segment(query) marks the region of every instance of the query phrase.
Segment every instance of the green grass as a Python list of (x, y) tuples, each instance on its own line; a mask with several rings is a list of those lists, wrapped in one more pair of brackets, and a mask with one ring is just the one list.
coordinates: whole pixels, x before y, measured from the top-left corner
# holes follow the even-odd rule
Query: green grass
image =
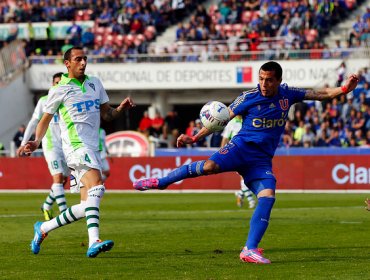
[[(101, 238), (115, 240), (115, 246), (110, 252), (100, 255), (94, 259), (88, 259), (85, 255), (87, 248), (87, 232), (84, 220), (64, 227), (52, 232), (44, 242), (39, 255), (33, 255), (28, 245), (33, 237), (33, 223), (42, 218), (39, 208), (46, 194), (1, 194), (0, 196), (0, 238), (2, 251), (0, 257), (0, 279), (7, 279), (362, 279), (370, 279), (370, 213), (364, 210), (365, 194), (278, 194), (268, 230), (260, 244), (265, 250), (265, 256), (272, 260), (272, 265), (245, 264), (239, 261), (239, 253), (245, 242), (252, 210), (236, 208), (234, 194), (186, 194), (154, 193), (106, 194), (101, 205)], [(69, 205), (79, 202), (78, 196), (67, 194)]]

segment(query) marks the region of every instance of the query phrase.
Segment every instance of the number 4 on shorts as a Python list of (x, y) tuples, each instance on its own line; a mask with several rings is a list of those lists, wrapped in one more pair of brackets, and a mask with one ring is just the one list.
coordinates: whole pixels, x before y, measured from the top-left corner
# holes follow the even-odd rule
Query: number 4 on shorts
[(85, 161), (89, 163), (91, 163), (91, 161), (88, 155), (89, 154), (85, 154)]

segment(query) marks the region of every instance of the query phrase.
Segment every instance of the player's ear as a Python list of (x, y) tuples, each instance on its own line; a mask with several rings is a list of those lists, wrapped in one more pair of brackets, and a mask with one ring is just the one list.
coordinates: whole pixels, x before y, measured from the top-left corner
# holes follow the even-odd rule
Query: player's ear
[(64, 60), (64, 64), (68, 69), (70, 65), (70, 61), (68, 60)]

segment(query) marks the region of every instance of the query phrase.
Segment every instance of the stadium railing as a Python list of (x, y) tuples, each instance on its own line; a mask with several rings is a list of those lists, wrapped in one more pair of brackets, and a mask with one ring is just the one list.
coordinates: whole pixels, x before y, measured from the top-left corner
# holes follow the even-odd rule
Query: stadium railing
[(24, 70), (28, 65), (28, 60), (25, 53), (23, 42), (18, 40), (12, 42), (4, 47), (0, 51), (0, 86), (3, 86), (11, 80), (15, 76), (20, 72)]
[[(117, 57), (98, 55), (89, 55), (88, 59), (90, 63), (156, 63), (182, 62), (223, 61), (240, 61), (263, 60), (288, 60), (311, 59), (331, 59), (362, 58), (370, 58), (370, 48), (363, 47), (365, 48), (351, 48), (338, 50), (328, 49), (293, 50), (283, 49), (259, 51), (207, 51), (195, 51), (191, 54), (187, 53), (174, 53), (152, 54), (139, 54), (121, 55)], [(62, 58), (61, 56), (31, 56), (29, 57), (31, 64), (61, 64)], [(191, 59), (189, 59), (190, 56), (195, 56)]]

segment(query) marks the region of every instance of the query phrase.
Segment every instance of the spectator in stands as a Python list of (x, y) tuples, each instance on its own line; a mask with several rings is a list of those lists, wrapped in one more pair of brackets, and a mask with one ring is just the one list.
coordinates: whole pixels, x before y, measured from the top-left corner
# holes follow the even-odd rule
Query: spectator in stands
[[(203, 127), (201, 122), (200, 119), (196, 119), (195, 122), (195, 126), (192, 131), (192, 136), (195, 136), (202, 128)], [(206, 138), (204, 138), (200, 141), (196, 142), (191, 145), (194, 147), (206, 147)]]
[(82, 30), (82, 29), (73, 19), (72, 24), (67, 30), (66, 33), (68, 34), (68, 38), (73, 46), (79, 46), (81, 42)]
[(193, 135), (193, 130), (195, 126), (195, 121), (191, 120), (189, 123), (187, 128), (186, 129), (185, 134), (192, 137)]
[(8, 37), (6, 38), (6, 42), (9, 43), (17, 39), (19, 30), (18, 25), (12, 17), (9, 22), (10, 25), (8, 31)]
[(18, 130), (14, 136), (13, 139), (14, 142), (16, 147), (19, 148), (23, 139), (25, 130), (25, 125), (22, 124), (18, 129)]
[(149, 117), (148, 111), (145, 111), (141, 120), (140, 119), (138, 130), (148, 136), (149, 134), (150, 129), (152, 125), (152, 119), (150, 118)]
[(169, 141), (170, 145), (170, 147), (176, 147), (176, 144), (177, 138), (180, 134), (179, 135), (180, 120), (176, 111), (172, 110), (167, 113), (167, 115), (164, 120), (163, 133), (163, 137)]
[(353, 40), (355, 39), (359, 40), (361, 35), (365, 29), (366, 25), (365, 21), (364, 21), (360, 15), (359, 14), (356, 18), (356, 22), (352, 25), (352, 29), (349, 36), (349, 43), (351, 47), (353, 44)]
[(340, 65), (336, 70), (337, 70), (337, 77), (336, 86), (339, 87), (341, 86), (343, 81), (344, 81), (347, 70), (345, 62), (343, 61)]
[(299, 126), (296, 128), (294, 132), (293, 143), (294, 146), (302, 146), (302, 140), (305, 130), (305, 124), (303, 120), (300, 120), (299, 122)]
[(92, 28), (87, 28), (87, 30), (86, 31), (82, 33), (81, 42), (83, 47), (93, 48), (94, 44), (95, 35), (94, 34), (92, 31)]
[(161, 116), (161, 114), (157, 111), (153, 120), (152, 119), (152, 124), (149, 131), (150, 135), (151, 135), (157, 138), (161, 138), (160, 137), (163, 133), (164, 120)]
[(328, 146), (331, 147), (341, 147), (341, 141), (340, 141), (338, 128), (334, 127), (335, 128), (331, 129), (330, 136), (327, 140)]
[(108, 27), (109, 25), (112, 21), (112, 14), (108, 6), (105, 6), (102, 12), (97, 18), (96, 20), (98, 24), (98, 26), (103, 27)]
[(65, 39), (64, 44), (61, 48), (61, 50), (63, 54), (68, 50), (74, 46), (71, 44), (69, 39)]

